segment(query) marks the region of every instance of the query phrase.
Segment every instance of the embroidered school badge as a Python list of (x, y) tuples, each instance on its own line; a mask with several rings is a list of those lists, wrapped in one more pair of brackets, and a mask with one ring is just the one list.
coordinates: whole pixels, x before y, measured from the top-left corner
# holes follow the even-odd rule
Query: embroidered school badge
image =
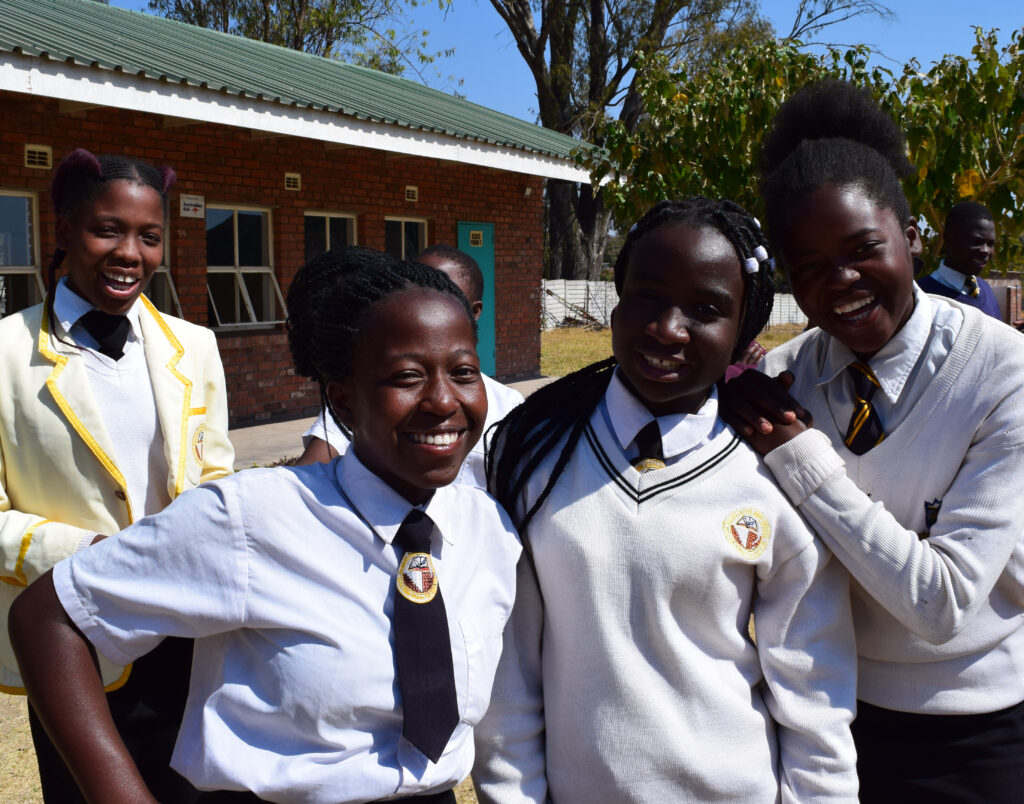
[(666, 464), (662, 460), (655, 458), (645, 458), (640, 460), (639, 460), (633, 465), (637, 472), (642, 474), (651, 471), (653, 471), (665, 468)]
[(763, 513), (755, 509), (749, 508), (742, 508), (734, 511), (727, 516), (723, 523), (723, 528), (727, 541), (746, 558), (754, 559), (763, 554), (767, 547), (770, 539), (770, 527), (767, 519)]
[(931, 502), (924, 502), (925, 514), (925, 522), (926, 528), (924, 532), (918, 534), (919, 539), (923, 540), (930, 535), (930, 528), (936, 523), (942, 502), (940, 499), (936, 498)]
[(396, 580), (398, 592), (409, 601), (416, 603), (428, 603), (435, 597), (437, 590), (436, 574), (433, 567), (430, 555), (426, 553), (405, 553), (399, 568)]
[(203, 464), (205, 428), (204, 426), (199, 426), (193, 435), (192, 444), (193, 454), (198, 464)]

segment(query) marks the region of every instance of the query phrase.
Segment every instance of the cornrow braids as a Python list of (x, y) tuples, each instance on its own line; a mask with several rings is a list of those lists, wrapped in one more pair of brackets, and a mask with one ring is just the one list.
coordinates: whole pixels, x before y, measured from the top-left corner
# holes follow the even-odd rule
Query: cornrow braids
[[(488, 452), (486, 462), (489, 490), (509, 512), (514, 512), (526, 483), (545, 458), (562, 445), (548, 481), (535, 501), (516, 524), (527, 548), (526, 531), (528, 524), (550, 494), (576, 447), (587, 423), (606, 391), (617, 362), (613, 357), (584, 368), (538, 390), (494, 428), (493, 441), (497, 448)], [(742, 319), (734, 359), (761, 330), (767, 322), (774, 297), (772, 273), (764, 236), (757, 221), (737, 204), (730, 201), (694, 197), (679, 201), (663, 201), (650, 210), (630, 231), (615, 265), (616, 290), (621, 292), (629, 265), (630, 254), (636, 243), (646, 235), (662, 226), (679, 224), (717, 230), (734, 246), (743, 274), (744, 294)]]
[(842, 81), (825, 81), (805, 87), (782, 104), (767, 135), (763, 152), (761, 192), (765, 203), (768, 235), (775, 244), (789, 222), (789, 212), (800, 199), (822, 187), (857, 187), (881, 208), (892, 210), (902, 225), (909, 224), (911, 213), (900, 179), (914, 175), (914, 167), (907, 158), (905, 138), (893, 119), (878, 105), (867, 91)]
[[(331, 251), (313, 261), (317, 263), (310, 284), (321, 289), (321, 301), (302, 309), (298, 325), (299, 335), (289, 341), (297, 367), (310, 370), (310, 376), (318, 382), (324, 407), (343, 431), (348, 435), (328, 401), (326, 389), (329, 382), (349, 378), (367, 313), (373, 306), (396, 292), (416, 288), (435, 291), (455, 298), (466, 312), (475, 338), (478, 330), (471, 306), (457, 285), (442, 272), (421, 264), (385, 257), (365, 249), (350, 247)], [(333, 283), (323, 283), (319, 277), (327, 273), (334, 277)]]

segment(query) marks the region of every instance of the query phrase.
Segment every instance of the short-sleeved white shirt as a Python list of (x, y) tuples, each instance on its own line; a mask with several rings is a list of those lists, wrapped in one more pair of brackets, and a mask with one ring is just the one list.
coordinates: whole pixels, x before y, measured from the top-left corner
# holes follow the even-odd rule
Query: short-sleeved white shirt
[(391, 616), (399, 551), (391, 542), (411, 505), (365, 467), (351, 451), (334, 462), (302, 467), (254, 469), (188, 491), (162, 512), (57, 565), (53, 577), (62, 606), (99, 652), (123, 665), (154, 648), (165, 635), (196, 637), (190, 694), (171, 765), (200, 789), (249, 790), (272, 802), (340, 802), (361, 801), (447, 789), (467, 776), (473, 763), (472, 728), (486, 710), (501, 645), (501, 633), (514, 599), (515, 566), (521, 548), (509, 519), (491, 498), (474, 487), (454, 484), (437, 490), (424, 510), (438, 526), (431, 547), (449, 622), (460, 721), (437, 765), (401, 738), (402, 708), (395, 673)]

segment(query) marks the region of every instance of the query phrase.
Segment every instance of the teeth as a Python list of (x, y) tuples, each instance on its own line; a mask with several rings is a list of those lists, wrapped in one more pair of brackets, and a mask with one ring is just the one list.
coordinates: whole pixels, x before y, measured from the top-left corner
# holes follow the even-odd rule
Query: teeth
[(681, 361), (666, 359), (661, 359), (648, 355), (643, 355), (646, 362), (653, 367), (662, 370), (674, 370), (682, 365)]
[(430, 445), (438, 445), (445, 446), (454, 444), (458, 440), (459, 434), (455, 432), (445, 432), (447, 433), (435, 434), (413, 433), (409, 434), (412, 441)]
[(873, 295), (866, 298), (862, 299), (834, 308), (834, 313), (841, 315), (845, 315), (860, 309), (874, 302), (875, 297)]
[(136, 284), (140, 280), (136, 277), (135, 277), (107, 272), (102, 272), (102, 275), (111, 282), (122, 285), (126, 287), (130, 287)]

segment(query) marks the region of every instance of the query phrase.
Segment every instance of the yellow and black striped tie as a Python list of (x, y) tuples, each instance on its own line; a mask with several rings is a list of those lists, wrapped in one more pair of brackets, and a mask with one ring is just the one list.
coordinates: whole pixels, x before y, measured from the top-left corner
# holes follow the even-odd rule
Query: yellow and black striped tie
[(854, 384), (855, 402), (853, 412), (844, 441), (845, 445), (855, 454), (862, 455), (882, 441), (886, 437), (880, 418), (871, 403), (871, 398), (880, 384), (868, 365), (862, 362), (853, 362), (846, 368)]
[(980, 287), (977, 278), (973, 275), (967, 275), (965, 279), (963, 287), (965, 292), (972, 297), (977, 297), (980, 293)]

